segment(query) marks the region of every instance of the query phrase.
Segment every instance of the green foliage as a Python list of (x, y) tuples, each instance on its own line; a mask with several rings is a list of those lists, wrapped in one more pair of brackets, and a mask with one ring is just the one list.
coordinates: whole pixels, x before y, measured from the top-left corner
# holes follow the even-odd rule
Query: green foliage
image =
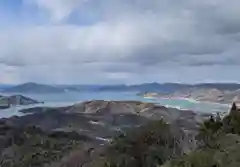
[(154, 121), (145, 126), (140, 127), (136, 129), (120, 135), (114, 139), (112, 145), (109, 150), (109, 154), (108, 158), (109, 158), (108, 166), (111, 167), (151, 167), (163, 164), (166, 161), (178, 154), (180, 154), (180, 150), (178, 142), (176, 137), (172, 134), (170, 125), (167, 124), (162, 121)]
[(208, 120), (204, 121), (204, 123), (200, 126), (198, 135), (197, 136), (198, 142), (199, 140), (200, 145), (207, 147), (211, 147), (209, 148), (215, 147), (215, 141), (217, 137), (221, 134), (223, 125), (222, 121), (220, 119), (216, 119), (212, 117)]
[(232, 105), (230, 112), (230, 113), (234, 112), (238, 110), (236, 103), (234, 102)]
[(171, 167), (219, 167), (219, 165), (217, 161), (213, 159), (213, 152), (210, 150), (206, 151), (197, 151), (193, 153), (188, 156), (183, 157), (181, 160), (176, 160), (171, 162)]
[(240, 112), (237, 108), (235, 103), (233, 103), (233, 105), (230, 111), (229, 115), (225, 116), (223, 119), (217, 118), (219, 119), (216, 119), (212, 117), (208, 120), (207, 120), (200, 126), (199, 133), (197, 137), (198, 140), (205, 146), (210, 148), (215, 146), (215, 140), (221, 135), (228, 134), (228, 133), (240, 135)]
[(0, 158), (0, 166), (3, 167), (40, 167), (52, 162), (59, 160), (70, 151), (77, 147), (81, 143), (80, 140), (75, 140), (76, 134), (70, 136), (67, 134), (63, 136), (64, 133), (62, 131), (58, 136), (55, 131), (54, 135), (44, 133), (41, 129), (34, 127), (27, 127), (23, 129), (14, 127), (7, 129), (5, 137), (7, 141), (5, 145), (5, 150), (2, 150), (2, 155)]
[(235, 103), (234, 102), (229, 114), (222, 119), (216, 119), (212, 117), (204, 122), (201, 126), (197, 138), (204, 147), (191, 153), (190, 155), (187, 155), (177, 160), (172, 160), (169, 167), (236, 167), (240, 166), (240, 112)]
[(227, 116), (223, 119), (224, 129), (225, 132), (228, 133), (236, 134), (240, 135), (240, 111), (235, 111), (237, 112), (232, 112)]
[(188, 155), (182, 157), (182, 158), (175, 160), (171, 161), (170, 165), (167, 167), (239, 167), (240, 165), (240, 136), (236, 135), (227, 134), (224, 136), (222, 136), (217, 139), (216, 142), (219, 146), (219, 147), (214, 149), (208, 148), (197, 150)]

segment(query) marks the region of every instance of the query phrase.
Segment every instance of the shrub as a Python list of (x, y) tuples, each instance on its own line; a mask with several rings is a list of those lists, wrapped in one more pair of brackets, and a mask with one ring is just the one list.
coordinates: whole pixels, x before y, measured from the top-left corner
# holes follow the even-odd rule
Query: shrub
[(179, 145), (178, 138), (174, 135), (177, 135), (172, 133), (171, 126), (165, 123), (161, 120), (162, 121), (156, 121), (152, 122), (147, 125), (141, 127), (118, 136), (114, 139), (112, 145), (109, 149), (108, 164), (109, 167), (150, 167), (159, 165), (163, 164), (163, 163), (176, 155), (181, 154), (180, 143)]
[(197, 140), (199, 141), (200, 146), (208, 147), (213, 148), (211, 147), (215, 147), (215, 141), (218, 136), (221, 135), (222, 131), (223, 124), (221, 120), (220, 119), (216, 119), (212, 117), (208, 120), (204, 121), (204, 123), (200, 126), (199, 131), (197, 136)]
[(209, 151), (197, 151), (193, 153), (188, 156), (183, 157), (181, 160), (176, 160), (171, 162), (171, 167), (219, 167), (219, 165), (217, 161), (213, 159), (213, 153), (210, 149)]

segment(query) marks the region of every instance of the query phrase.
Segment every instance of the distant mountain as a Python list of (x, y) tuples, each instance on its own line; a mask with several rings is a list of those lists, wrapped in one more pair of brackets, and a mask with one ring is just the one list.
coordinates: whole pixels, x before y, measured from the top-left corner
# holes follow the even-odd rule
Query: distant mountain
[(198, 88), (207, 88), (214, 89), (223, 90), (227, 90), (232, 91), (240, 89), (240, 84), (236, 83), (201, 83), (203, 84), (199, 84), (193, 85), (193, 87)]
[(65, 91), (65, 90), (60, 88), (48, 85), (41, 84), (30, 82), (28, 83), (26, 83), (19, 85), (4, 89), (2, 92), (9, 93), (13, 93), (11, 92), (16, 93), (61, 93)]
[(106, 85), (102, 86), (97, 89), (99, 91), (128, 91), (129, 89), (129, 87), (128, 86), (123, 84), (124, 85)]
[(168, 83), (164, 84), (156, 83), (144, 83), (146, 84), (132, 85), (118, 85), (108, 86), (104, 86), (98, 89), (101, 91), (128, 91), (145, 92), (163, 92), (167, 93), (176, 91), (177, 90), (189, 87), (190, 85), (174, 83)]
[(191, 86), (189, 85), (173, 83), (166, 84), (152, 83), (144, 83), (146, 84), (132, 85), (127, 85), (123, 84), (117, 85), (56, 85), (55, 87), (62, 89), (63, 89), (66, 91), (76, 91), (80, 92), (89, 91), (115, 91), (117, 92), (126, 91), (143, 92), (148, 91), (167, 92), (172, 92), (179, 89), (185, 88)]
[(58, 88), (63, 89), (66, 91), (76, 91), (80, 92), (89, 91), (97, 91), (101, 88), (106, 86), (100, 85), (53, 85)]
[(240, 89), (240, 84), (230, 83), (208, 83), (194, 84), (190, 84), (170, 83), (162, 83), (164, 84), (156, 83), (144, 83), (146, 84), (132, 85), (119, 85), (103, 86), (98, 89), (100, 91), (128, 91), (147, 92), (154, 92), (169, 93), (173, 93), (180, 90), (191, 89), (217, 89), (223, 91), (232, 91)]
[(0, 91), (14, 86), (16, 85), (4, 84), (0, 84)]
[(236, 83), (210, 83), (192, 84), (170, 83), (157, 83), (155, 82), (151, 83), (147, 83), (132, 85), (127, 85), (123, 84), (117, 85), (47, 85), (30, 82), (28, 83), (27, 83), (15, 86), (5, 85), (4, 85), (1, 90), (1, 84), (0, 87), (0, 91), (8, 93), (14, 92), (13, 93), (52, 93), (73, 92), (96, 91), (94, 92), (102, 91), (121, 92), (123, 91), (130, 92), (147, 92), (168, 93), (173, 93), (177, 91), (184, 90), (193, 89), (217, 89), (223, 91), (232, 91), (240, 89), (240, 84)]

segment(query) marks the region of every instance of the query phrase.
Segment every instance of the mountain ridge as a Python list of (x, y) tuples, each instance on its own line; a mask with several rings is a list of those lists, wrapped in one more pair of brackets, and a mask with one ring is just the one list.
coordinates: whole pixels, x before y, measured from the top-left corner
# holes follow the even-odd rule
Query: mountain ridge
[(41, 84), (32, 82), (27, 82), (29, 83), (25, 83), (15, 86), (5, 89), (4, 88), (2, 92), (7, 93), (17, 92), (18, 93), (60, 93), (64, 92), (64, 90), (50, 85)]
[(77, 84), (71, 85), (63, 85), (43, 84), (32, 82), (29, 82), (21, 84), (12, 86), (5, 87), (7, 88), (2, 88), (2, 92), (10, 93), (14, 92), (21, 93), (61, 93), (69, 91), (75, 92), (90, 91), (110, 91), (117, 92), (122, 91), (143, 92), (155, 92), (168, 93), (172, 93), (176, 91), (187, 89), (204, 89), (202, 88), (211, 89), (216, 89), (223, 90), (232, 91), (240, 89), (240, 84), (238, 83), (200, 83), (196, 84), (174, 83), (157, 83), (157, 82), (138, 84), (128, 85), (124, 84), (112, 85), (90, 85), (92, 84), (86, 85)]

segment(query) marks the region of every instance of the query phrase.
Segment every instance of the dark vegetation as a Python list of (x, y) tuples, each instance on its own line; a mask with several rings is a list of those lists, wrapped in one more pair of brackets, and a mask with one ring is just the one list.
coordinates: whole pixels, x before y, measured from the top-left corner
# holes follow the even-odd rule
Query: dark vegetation
[(128, 132), (120, 135), (114, 139), (112, 144), (108, 150), (109, 161), (106, 166), (113, 167), (150, 167), (162, 164), (168, 160), (172, 158), (183, 154), (180, 141), (179, 140), (183, 134), (179, 131), (174, 131), (171, 126), (167, 124), (162, 121), (155, 121), (146, 125)]
[(198, 134), (196, 136), (196, 140), (198, 145), (197, 149), (188, 154), (184, 154), (184, 149), (182, 148), (181, 137), (174, 132), (171, 131), (171, 125), (166, 124), (162, 121), (153, 122), (148, 125), (119, 136), (114, 140), (109, 152), (107, 167), (156, 167), (160, 166), (165, 167), (240, 167), (240, 112), (237, 108), (236, 104), (234, 103), (230, 113), (222, 119), (219, 115), (215, 117), (213, 116), (208, 120), (207, 120), (200, 126)]
[[(193, 142), (191, 138), (187, 135), (187, 131), (174, 124), (168, 124), (161, 120), (147, 122), (143, 125), (132, 128), (128, 128), (121, 132), (109, 143), (98, 143), (94, 139), (75, 131), (51, 130), (43, 130), (35, 125), (21, 126), (14, 124), (7, 123), (7, 120), (0, 121), (0, 166), (3, 167), (240, 167), (240, 112), (235, 103), (234, 103), (231, 110), (228, 115), (221, 117), (219, 115), (211, 117), (200, 125)], [(189, 152), (188, 147), (194, 143), (197, 146)], [(48, 118), (54, 121), (49, 112)], [(75, 119), (71, 118), (72, 122)]]
[(20, 128), (13, 126), (6, 125), (5, 122), (1, 122), (0, 129), (1, 134), (0, 135), (0, 149), (1, 153), (0, 160), (0, 167), (38, 167), (43, 166), (55, 161), (59, 161), (63, 156), (67, 154), (71, 151), (78, 148), (81, 144), (81, 143), (90, 141), (91, 139), (85, 136), (81, 136), (75, 132), (51, 132), (47, 133), (38, 128), (34, 126), (24, 127), (26, 128)]
[(240, 166), (240, 112), (235, 103), (234, 102), (229, 114), (222, 119), (219, 117), (214, 118), (212, 117), (208, 120), (204, 122), (199, 131), (197, 138), (199, 142), (199, 149), (193, 152), (189, 155), (186, 155), (181, 158), (172, 161), (169, 167), (236, 167)]

